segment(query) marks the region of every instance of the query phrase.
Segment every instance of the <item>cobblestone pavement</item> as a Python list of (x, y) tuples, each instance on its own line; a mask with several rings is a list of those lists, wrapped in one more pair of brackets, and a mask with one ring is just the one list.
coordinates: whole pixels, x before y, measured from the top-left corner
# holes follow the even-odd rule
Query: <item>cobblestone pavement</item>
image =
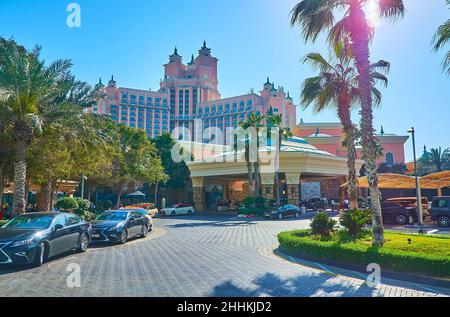
[[(367, 286), (364, 276), (353, 272), (322, 267), (314, 267), (280, 258), (273, 253), (277, 232), (308, 227), (310, 220), (260, 221), (232, 220), (224, 216), (194, 216), (161, 219), (155, 219), (156, 230), (145, 240), (136, 240), (124, 246), (108, 246), (91, 248), (84, 254), (74, 254), (53, 260), (39, 268), (0, 268), (0, 296), (172, 296), (187, 297), (212, 296), (359, 296), (450, 296), (450, 289), (446, 289), (383, 278), (382, 285), (374, 289)], [(67, 271), (68, 265), (74, 263), (79, 264), (81, 269), (81, 288), (69, 288), (66, 282), (71, 273)]]

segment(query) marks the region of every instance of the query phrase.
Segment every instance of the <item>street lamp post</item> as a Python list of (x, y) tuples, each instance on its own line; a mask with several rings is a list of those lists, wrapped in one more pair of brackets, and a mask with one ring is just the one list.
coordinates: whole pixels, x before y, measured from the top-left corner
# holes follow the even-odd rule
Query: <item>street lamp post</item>
[(85, 180), (87, 180), (87, 177), (83, 174), (82, 173), (81, 188), (81, 199), (84, 199), (84, 194)]
[(415, 131), (414, 127), (413, 127), (406, 132), (410, 133), (412, 136), (413, 149), (414, 165), (415, 174), (416, 186), (417, 207), (418, 215), (418, 223), (419, 227), (423, 227), (423, 217), (422, 204), (421, 191), (418, 173), (417, 164), (416, 154), (415, 135)]

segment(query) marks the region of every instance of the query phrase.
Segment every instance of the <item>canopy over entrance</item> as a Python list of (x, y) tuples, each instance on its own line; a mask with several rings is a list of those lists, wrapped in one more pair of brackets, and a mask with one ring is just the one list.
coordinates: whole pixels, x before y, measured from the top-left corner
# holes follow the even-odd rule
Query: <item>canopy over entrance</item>
[[(387, 174), (379, 174), (379, 183), (378, 187), (381, 189), (416, 189), (416, 184), (415, 177), (406, 175), (396, 174)], [(425, 176), (419, 178), (420, 185), (421, 189), (433, 189), (438, 191), (438, 195), (442, 195), (442, 188), (450, 187), (450, 171), (444, 171)], [(358, 183), (360, 188), (369, 188), (367, 176), (365, 176), (358, 178)], [(341, 186), (345, 187), (349, 184), (347, 183)]]

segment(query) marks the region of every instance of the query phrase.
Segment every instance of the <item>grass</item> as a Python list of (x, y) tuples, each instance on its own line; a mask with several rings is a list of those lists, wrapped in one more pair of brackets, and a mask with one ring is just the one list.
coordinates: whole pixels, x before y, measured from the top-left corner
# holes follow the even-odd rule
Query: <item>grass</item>
[(0, 220), (0, 227), (6, 223), (8, 221), (6, 220)]
[(372, 247), (370, 234), (366, 233), (355, 239), (350, 238), (345, 232), (338, 232), (327, 238), (311, 235), (310, 230), (299, 230), (301, 231), (282, 232), (278, 236), (281, 247), (296, 254), (314, 257), (320, 259), (325, 259), (348, 264), (367, 265), (371, 263), (377, 263), (386, 270), (436, 276), (450, 278), (450, 237), (442, 236), (421, 236), (417, 235), (386, 232), (386, 243), (382, 248)]

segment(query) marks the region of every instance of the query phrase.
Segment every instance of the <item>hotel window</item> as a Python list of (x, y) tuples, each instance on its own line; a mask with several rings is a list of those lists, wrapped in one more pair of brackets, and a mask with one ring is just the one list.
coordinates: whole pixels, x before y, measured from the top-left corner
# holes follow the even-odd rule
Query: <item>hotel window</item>
[(218, 111), (219, 114), (222, 114), (223, 112), (223, 105), (221, 104), (219, 104)]
[(193, 87), (193, 114), (195, 115), (197, 112), (198, 94), (198, 90), (197, 87)]
[(247, 109), (250, 110), (251, 110), (253, 105), (253, 101), (252, 100), (248, 100), (247, 105)]
[(230, 111), (230, 104), (226, 104), (225, 107), (225, 113), (229, 113)]
[(233, 103), (232, 108), (232, 112), (236, 112), (237, 110), (237, 103)]
[(244, 111), (245, 109), (245, 105), (244, 101), (241, 101), (239, 107), (239, 111)]
[(394, 154), (390, 152), (386, 153), (386, 165), (391, 166), (395, 165), (394, 164)]
[(213, 115), (216, 114), (216, 107), (217, 106), (213, 105), (211, 111)]
[(131, 95), (131, 99), (130, 104), (132, 105), (136, 105), (136, 96), (135, 95)]
[(144, 104), (144, 97), (143, 96), (139, 96), (139, 105), (143, 106)]

